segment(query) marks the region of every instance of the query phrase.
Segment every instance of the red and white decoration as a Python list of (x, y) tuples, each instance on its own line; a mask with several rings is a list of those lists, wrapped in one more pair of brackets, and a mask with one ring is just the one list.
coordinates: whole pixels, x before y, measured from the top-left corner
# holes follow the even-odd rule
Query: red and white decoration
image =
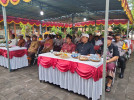
[(96, 100), (100, 98), (100, 96), (102, 93), (102, 71), (103, 63), (102, 59), (101, 62), (82, 61), (80, 61), (77, 59), (69, 58), (65, 60), (64, 58), (64, 60), (58, 57), (51, 53), (47, 53), (43, 54), (40, 54), (38, 58), (39, 72), (39, 80), (41, 80), (58, 85), (60, 85), (61, 88), (68, 89), (69, 91), (73, 91), (75, 93), (81, 94), (87, 96), (89, 99), (91, 96), (92, 100)]
[[(28, 66), (27, 53), (27, 49), (24, 47), (19, 48), (21, 47), (11, 47), (13, 48), (9, 48), (9, 53), (10, 63), (11, 69), (16, 69)], [(8, 63), (7, 52), (7, 48), (3, 47), (0, 47), (0, 66), (4, 66), (4, 67), (8, 68)]]

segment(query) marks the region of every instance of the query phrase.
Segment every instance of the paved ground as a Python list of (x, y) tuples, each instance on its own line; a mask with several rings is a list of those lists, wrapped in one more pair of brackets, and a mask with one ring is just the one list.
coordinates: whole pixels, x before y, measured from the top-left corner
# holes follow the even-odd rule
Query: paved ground
[[(34, 67), (29, 67), (17, 70), (13, 72), (9, 73), (7, 68), (0, 67), (0, 100), (87, 100), (87, 98), (83, 96), (76, 94), (75, 94), (72, 92), (68, 92), (67, 90), (61, 89), (57, 86), (47, 83), (40, 83), (38, 79), (38, 67), (36, 66), (32, 66)], [(106, 99), (109, 100), (134, 100), (134, 60), (134, 53), (131, 57), (131, 58), (127, 64), (127, 69), (126, 67), (125, 75), (124, 79), (119, 79), (117, 76), (117, 79), (116, 79), (113, 87), (111, 93), (106, 93)]]

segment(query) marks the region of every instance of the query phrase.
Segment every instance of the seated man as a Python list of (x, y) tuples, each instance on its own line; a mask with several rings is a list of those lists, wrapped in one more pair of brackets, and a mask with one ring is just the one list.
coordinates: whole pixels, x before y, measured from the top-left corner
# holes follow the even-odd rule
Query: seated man
[(79, 43), (76, 48), (76, 52), (81, 54), (82, 55), (88, 55), (96, 53), (94, 52), (94, 48), (91, 42), (90, 44), (88, 40), (89, 39), (89, 35), (84, 33), (83, 33), (81, 38), (81, 42), (83, 43)]
[(53, 39), (52, 35), (49, 35), (48, 39), (45, 41), (43, 51), (42, 49), (42, 53), (50, 52), (51, 49), (52, 51), (53, 47)]
[(27, 40), (24, 46), (28, 49), (29, 49), (31, 42), (31, 38), (28, 34), (26, 37), (26, 41)]
[(99, 39), (99, 36), (96, 35), (94, 39), (93, 45), (96, 46), (101, 46), (103, 44), (102, 40)]
[(16, 46), (17, 42), (16, 38), (15, 40), (15, 35), (13, 33), (11, 37), (12, 38), (9, 42), (9, 46), (12, 46), (10, 47), (15, 46)]
[(63, 40), (61, 35), (59, 35), (58, 38), (54, 39), (54, 46), (53, 50), (56, 51), (61, 51), (61, 48), (63, 44)]
[[(118, 47), (113, 44), (112, 43), (112, 39), (114, 39), (110, 36), (108, 36), (107, 39), (107, 49), (108, 47), (107, 52), (107, 62), (106, 60), (107, 66), (107, 81), (106, 88), (106, 92), (110, 92), (111, 90), (111, 86), (113, 78), (115, 73), (116, 61), (118, 60), (119, 56), (119, 54)], [(98, 54), (103, 55), (103, 44), (99, 50), (98, 49)]]
[(23, 35), (19, 35), (19, 39), (20, 39), (18, 42), (18, 46), (20, 47), (24, 47), (25, 43), (25, 40), (23, 39)]
[(70, 53), (75, 52), (76, 47), (75, 44), (72, 43), (72, 36), (68, 34), (66, 37), (66, 43), (64, 43), (61, 50), (64, 52), (66, 52)]
[(35, 34), (32, 38), (32, 41), (30, 46), (28, 50), (28, 61), (30, 66), (32, 60), (33, 60), (34, 57), (37, 52), (39, 46), (39, 42), (37, 40), (37, 36)]
[(120, 34), (116, 34), (115, 37), (115, 41), (112, 43), (115, 44), (118, 48), (119, 52), (120, 56), (119, 54), (119, 59), (118, 60), (120, 64), (121, 72), (119, 75), (119, 78), (123, 78), (124, 72), (126, 65), (126, 60), (124, 56), (127, 51), (123, 49), (123, 46), (124, 42), (120, 40), (121, 38)]

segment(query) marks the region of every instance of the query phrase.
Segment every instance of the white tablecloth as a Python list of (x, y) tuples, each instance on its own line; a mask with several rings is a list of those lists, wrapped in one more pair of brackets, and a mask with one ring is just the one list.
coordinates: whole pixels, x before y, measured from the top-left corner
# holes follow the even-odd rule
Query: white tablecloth
[[(60, 72), (57, 68), (53, 69), (53, 67), (47, 68), (42, 67), (44, 66), (39, 65), (39, 80), (41, 80), (51, 83), (58, 85), (62, 88), (67, 89), (70, 91), (74, 91), (72, 92), (84, 95), (89, 98), (92, 98), (92, 100), (96, 100), (100, 98), (100, 95), (102, 95), (102, 79), (100, 79), (96, 82), (91, 78), (87, 80), (82, 78), (76, 73), (72, 74), (70, 71), (66, 72)], [(95, 62), (87, 61), (83, 62), (83, 63), (97, 67), (99, 67), (102, 63), (103, 62), (99, 62), (95, 64)], [(54, 54), (47, 53), (45, 54), (41, 54), (40, 56), (50, 57), (51, 55), (53, 59), (54, 58), (59, 58), (55, 56), (52, 56)], [(74, 61), (74, 62), (76, 61), (82, 63), (82, 62), (76, 59), (70, 58), (66, 60), (68, 60)]]
[[(100, 62), (96, 62), (88, 61), (80, 61), (79, 59), (75, 59), (71, 57), (71, 54), (68, 54), (69, 58), (64, 60), (75, 62), (86, 64), (92, 66), (94, 66), (96, 68), (100, 67), (103, 63), (103, 57)], [(63, 59), (58, 56), (53, 55), (55, 54), (50, 53), (45, 53), (38, 55), (41, 56), (50, 57), (52, 58)]]
[[(24, 57), (14, 57), (11, 59), (10, 60), (10, 65), (11, 69), (14, 69), (12, 70), (17, 69), (28, 66), (28, 64), (27, 55), (22, 56)], [(8, 58), (6, 58), (2, 56), (0, 56), (0, 66), (4, 66), (4, 67), (8, 68)], [(10, 51), (23, 50), (27, 48), (24, 47), (20, 47), (22, 48), (18, 47), (12, 47), (14, 48), (9, 48), (9, 52)], [(0, 47), (0, 49), (8, 50), (5, 48), (5, 47)]]

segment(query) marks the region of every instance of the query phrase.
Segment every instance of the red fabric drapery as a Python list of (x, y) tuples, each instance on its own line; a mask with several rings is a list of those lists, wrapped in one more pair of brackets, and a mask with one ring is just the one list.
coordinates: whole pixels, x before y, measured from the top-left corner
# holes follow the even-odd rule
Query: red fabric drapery
[[(9, 58), (12, 59), (14, 57), (22, 57), (26, 54), (27, 56), (27, 50), (25, 49), (26, 50), (22, 50), (10, 51), (9, 54)], [(7, 50), (0, 49), (0, 55), (1, 55), (7, 58)]]
[[(109, 19), (108, 24), (110, 25), (115, 24), (116, 25), (123, 24), (124, 25), (128, 23), (128, 19)], [(95, 25), (95, 21), (86, 21), (88, 22), (83, 22), (75, 23), (75, 27), (82, 27), (92, 25), (92, 26)], [(105, 20), (96, 20), (96, 25), (105, 25)], [(130, 24), (132, 24), (131, 21)]]
[(42, 24), (43, 28), (44, 26), (49, 27), (54, 27), (52, 26), (58, 27), (62, 27), (63, 28), (64, 27), (64, 23), (54, 22), (43, 22)]
[(70, 71), (72, 74), (75, 72), (81, 77), (85, 79), (93, 78), (95, 82), (96, 81), (98, 81), (101, 77), (102, 79), (102, 73), (103, 65), (102, 65), (97, 68), (96, 68), (92, 66), (76, 62), (69, 61), (60, 59), (53, 58), (40, 56), (38, 58), (38, 66), (39, 64), (43, 66), (41, 67), (47, 68), (51, 67), (55, 68), (56, 67), (59, 71), (64, 72)]
[[(110, 25), (115, 24), (116, 25), (123, 24), (124, 25), (128, 23), (128, 19), (109, 19), (108, 24)], [(96, 20), (96, 25), (105, 25), (105, 20)], [(132, 24), (131, 22), (130, 24)]]
[[(22, 18), (18, 18), (10, 16), (8, 16), (7, 19), (7, 23), (9, 24), (13, 23), (18, 24), (23, 23), (24, 24), (28, 24), (29, 22), (30, 25), (34, 25), (39, 26), (40, 25), (40, 21), (36, 20), (28, 19)], [(3, 20), (3, 16), (1, 14), (0, 16), (0, 22), (4, 21)]]
[(86, 21), (88, 22), (83, 22), (75, 23), (75, 27), (80, 27), (92, 25), (92, 26), (95, 25), (95, 21)]

